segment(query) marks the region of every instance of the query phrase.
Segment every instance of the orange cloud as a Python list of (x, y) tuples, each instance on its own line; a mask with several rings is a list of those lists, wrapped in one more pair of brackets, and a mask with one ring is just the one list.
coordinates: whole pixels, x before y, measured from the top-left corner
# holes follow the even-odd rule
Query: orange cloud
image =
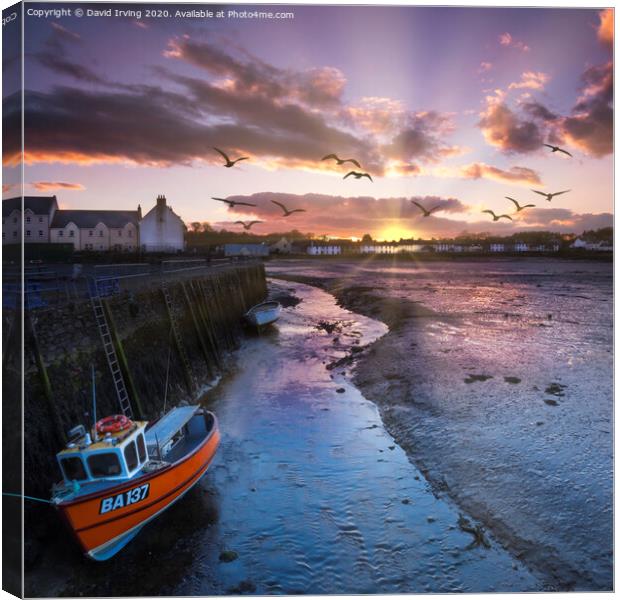
[(600, 21), (597, 32), (598, 38), (603, 44), (613, 49), (614, 29), (614, 12), (612, 8), (608, 8), (598, 13)]
[(525, 185), (534, 184), (540, 184), (541, 180), (539, 174), (535, 171), (529, 168), (517, 166), (512, 167), (506, 170), (483, 163), (474, 163), (461, 167), (460, 175), (467, 179), (477, 179), (484, 178), (502, 182), (516, 183)]
[(81, 191), (86, 189), (83, 185), (78, 183), (64, 182), (58, 182), (41, 181), (37, 182), (34, 182), (29, 185), (33, 186), (37, 191), (49, 191), (60, 190), (77, 191)]
[(22, 155), (21, 151), (4, 151), (2, 161), (3, 166), (8, 167), (16, 167), (22, 165)]
[[(134, 165), (138, 164), (150, 166), (169, 166), (169, 163), (157, 162), (153, 161), (141, 162), (129, 157), (100, 153), (89, 154), (75, 151), (53, 150), (45, 151), (27, 150), (24, 154), (24, 162), (29, 165), (40, 163), (56, 163), (75, 164), (85, 166), (96, 164), (123, 164)], [(8, 163), (8, 166), (13, 166), (18, 163)], [(15, 156), (10, 160), (16, 160)]]
[(382, 97), (363, 97), (359, 104), (343, 108), (343, 117), (353, 125), (375, 134), (393, 133), (401, 126), (406, 114), (406, 110), (402, 102), (388, 98)]
[(487, 109), (481, 114), (479, 126), (487, 143), (505, 152), (530, 152), (540, 148), (543, 142), (543, 137), (540, 127), (535, 123), (521, 118), (512, 111), (504, 102), (492, 100), (495, 97), (487, 97)]
[(573, 115), (562, 120), (562, 130), (565, 138), (568, 143), (593, 156), (600, 157), (613, 152), (613, 66), (611, 62), (602, 65), (589, 68), (583, 75), (584, 82), (581, 95), (573, 110)]
[(508, 89), (524, 89), (543, 90), (545, 85), (549, 79), (549, 75), (542, 72), (527, 71), (522, 74), (520, 81), (509, 84)]
[(514, 39), (510, 33), (506, 32), (501, 34), (498, 38), (500, 45), (508, 47), (512, 47), (519, 50), (523, 52), (528, 52), (530, 49), (524, 42)]

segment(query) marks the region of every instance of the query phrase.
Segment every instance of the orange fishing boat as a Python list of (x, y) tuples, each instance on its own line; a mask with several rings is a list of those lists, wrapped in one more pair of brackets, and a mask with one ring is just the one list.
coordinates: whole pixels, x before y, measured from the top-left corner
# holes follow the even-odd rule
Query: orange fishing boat
[(150, 426), (146, 421), (132, 421), (120, 414), (100, 420), (89, 433), (82, 425), (70, 431), (70, 443), (56, 455), (64, 479), (52, 490), (52, 501), (68, 524), (85, 554), (94, 560), (103, 561), (113, 556), (135, 537), (142, 527), (178, 500), (197, 483), (212, 462), (220, 441), (220, 435), (215, 415), (195, 405), (174, 408)]

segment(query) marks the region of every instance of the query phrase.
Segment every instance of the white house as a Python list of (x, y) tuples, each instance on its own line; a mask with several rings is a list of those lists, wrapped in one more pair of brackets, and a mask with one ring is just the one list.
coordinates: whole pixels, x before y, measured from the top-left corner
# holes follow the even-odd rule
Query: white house
[(181, 218), (173, 212), (172, 208), (166, 204), (166, 199), (164, 195), (157, 196), (156, 206), (143, 217), (139, 224), (139, 235), (141, 248), (145, 251), (159, 252), (182, 251), (185, 246), (185, 242), (184, 238), (186, 227)]
[(292, 251), (292, 243), (283, 236), (280, 240), (270, 245), (270, 252), (277, 254), (290, 254)]
[(592, 242), (588, 242), (578, 237), (570, 246), (571, 248), (576, 249), (580, 249), (602, 251), (613, 251), (613, 247), (610, 243), (606, 241)]
[(308, 255), (316, 256), (321, 255), (340, 255), (342, 252), (342, 248), (340, 245), (326, 244), (321, 244), (319, 245), (313, 244), (307, 247), (306, 251)]

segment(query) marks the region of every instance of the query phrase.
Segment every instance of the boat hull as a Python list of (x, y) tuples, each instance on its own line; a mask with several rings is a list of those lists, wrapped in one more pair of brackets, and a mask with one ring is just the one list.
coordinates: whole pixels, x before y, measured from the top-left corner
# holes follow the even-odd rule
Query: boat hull
[(259, 306), (255, 307), (246, 313), (245, 317), (250, 324), (258, 328), (264, 327), (273, 323), (279, 318), (281, 311), (281, 306), (279, 305), (271, 307), (263, 307)]
[(191, 453), (174, 463), (158, 471), (124, 482), (117, 486), (70, 501), (59, 503), (57, 507), (73, 532), (84, 553), (92, 559), (101, 561), (109, 559), (133, 539), (144, 525), (156, 517), (184, 495), (196, 484), (205, 473), (213, 459), (220, 441), (219, 430), (215, 426), (209, 436)]

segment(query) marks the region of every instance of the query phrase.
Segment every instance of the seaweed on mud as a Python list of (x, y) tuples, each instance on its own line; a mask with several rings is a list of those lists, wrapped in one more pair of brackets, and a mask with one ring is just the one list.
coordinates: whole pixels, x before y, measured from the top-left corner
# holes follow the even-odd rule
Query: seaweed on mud
[(521, 381), (521, 379), (517, 377), (511, 376), (506, 376), (505, 375), (504, 380), (506, 383), (515, 384), (519, 384)]
[(227, 563), (236, 560), (238, 557), (238, 553), (234, 551), (230, 550), (225, 550), (220, 553), (219, 557), (219, 561)]
[(468, 374), (468, 378), (464, 379), (464, 383), (470, 384), (476, 382), (483, 382), (493, 378), (494, 377), (490, 375), (480, 374), (470, 374), (472, 373)]
[(236, 587), (233, 587), (228, 590), (228, 593), (234, 595), (240, 595), (246, 593), (252, 593), (256, 592), (256, 586), (253, 582), (248, 580), (244, 580), (239, 583)]
[(470, 549), (476, 547), (482, 546), (488, 549), (491, 546), (485, 536), (484, 531), (480, 525), (474, 525), (465, 517), (461, 514), (459, 514), (458, 525), (461, 530), (472, 535), (474, 539), (471, 544), (466, 548)]
[(331, 335), (334, 331), (338, 333), (342, 332), (342, 321), (337, 321), (332, 323), (325, 321), (319, 321), (315, 328), (319, 330), (322, 330)]
[(298, 306), (297, 305), (301, 302), (300, 298), (291, 293), (285, 292), (273, 295), (268, 299), (279, 302), (281, 306), (285, 308)]
[(554, 383), (549, 384), (547, 388), (545, 389), (545, 393), (559, 397), (565, 397), (564, 390), (567, 386), (556, 382), (552, 382)]

